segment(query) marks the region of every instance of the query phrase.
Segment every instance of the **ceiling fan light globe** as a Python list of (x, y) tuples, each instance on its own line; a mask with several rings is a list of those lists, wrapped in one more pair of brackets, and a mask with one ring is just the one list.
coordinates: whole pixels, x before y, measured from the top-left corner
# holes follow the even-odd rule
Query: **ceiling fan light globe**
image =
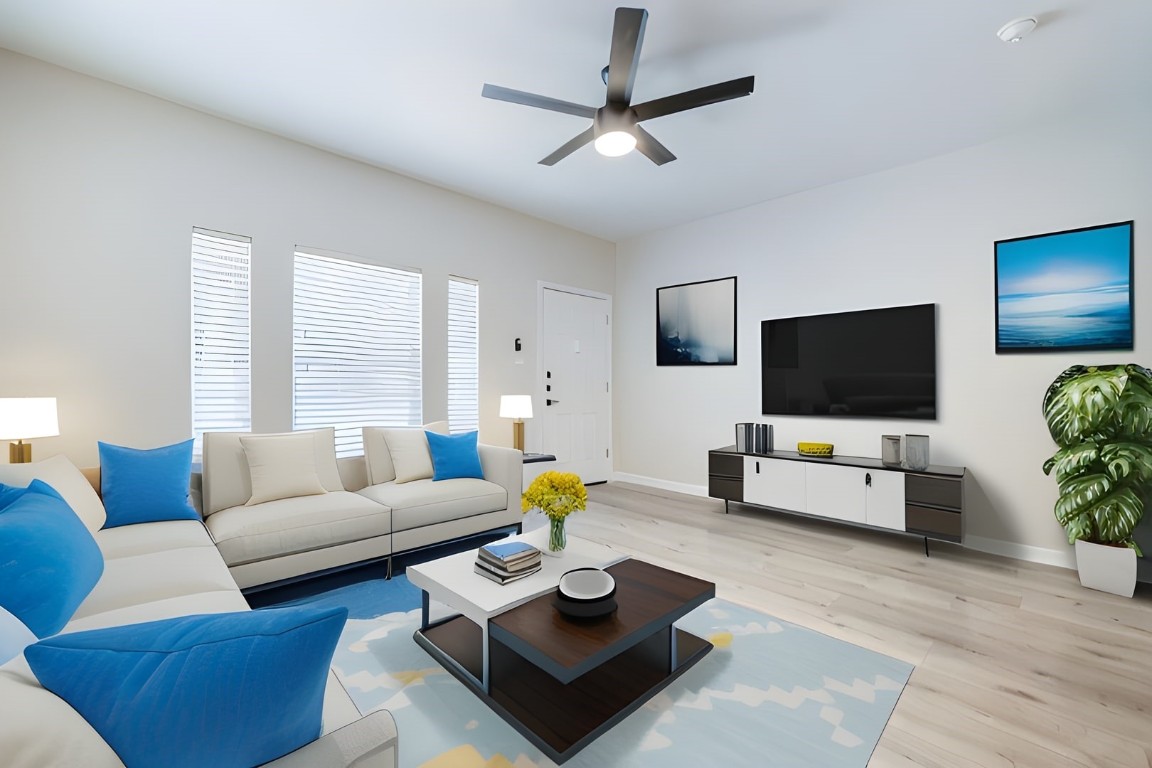
[(637, 141), (634, 135), (626, 131), (617, 130), (603, 133), (595, 139), (594, 146), (599, 154), (609, 157), (616, 157), (625, 155), (635, 149)]

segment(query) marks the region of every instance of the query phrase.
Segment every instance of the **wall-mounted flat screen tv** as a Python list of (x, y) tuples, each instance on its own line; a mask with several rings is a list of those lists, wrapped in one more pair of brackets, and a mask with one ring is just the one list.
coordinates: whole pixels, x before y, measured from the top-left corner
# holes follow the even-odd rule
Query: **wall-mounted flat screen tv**
[(803, 415), (934, 420), (937, 416), (935, 327), (936, 309), (934, 304), (918, 305), (765, 320), (761, 329), (762, 413), (768, 415)]

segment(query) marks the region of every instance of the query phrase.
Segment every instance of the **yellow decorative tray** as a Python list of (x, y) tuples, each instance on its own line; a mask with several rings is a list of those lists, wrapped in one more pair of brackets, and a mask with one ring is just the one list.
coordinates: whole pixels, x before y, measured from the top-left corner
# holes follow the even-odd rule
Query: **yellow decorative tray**
[(810, 442), (797, 442), (797, 449), (798, 453), (808, 456), (829, 457), (833, 456), (833, 444), (828, 443)]

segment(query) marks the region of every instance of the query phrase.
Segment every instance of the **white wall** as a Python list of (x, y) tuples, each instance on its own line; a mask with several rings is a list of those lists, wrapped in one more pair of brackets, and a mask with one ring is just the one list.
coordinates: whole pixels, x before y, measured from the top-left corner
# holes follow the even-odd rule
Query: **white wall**
[[(804, 440), (834, 442), (838, 454), (879, 457), (882, 433), (929, 433), (932, 463), (967, 466), (970, 471), (966, 540), (971, 546), (1063, 563), (1069, 550), (1051, 511), (1057, 495), (1054, 481), (1041, 473), (1041, 464), (1054, 450), (1040, 410), (1045, 387), (1066, 367), (1075, 363), (1152, 362), (1152, 313), (1136, 307), (1135, 352), (1011, 355), (994, 354), (994, 240), (1136, 218), (1135, 298), (1152, 296), (1152, 254), (1146, 234), (1152, 220), (1152, 111), (1140, 114), (1102, 115), (1052, 124), (1048, 129), (976, 147), (936, 159), (739, 210), (618, 244), (614, 362), (615, 471), (674, 487), (707, 486), (706, 450), (734, 443), (733, 423), (760, 420), (775, 424), (778, 448)], [(938, 304), (939, 421), (915, 422), (760, 416), (759, 410), (759, 322), (766, 318), (928, 302)], [(656, 289), (660, 286), (733, 275), (738, 275), (738, 367), (656, 368), (653, 334)]]
[[(390, 265), (419, 267), (424, 273), (425, 419), (445, 417), (447, 277), (456, 274), (478, 279), (481, 286), (481, 440), (511, 445), (511, 424), (497, 417), (499, 393), (534, 391), (537, 281), (541, 279), (611, 294), (615, 275), (613, 244), (0, 49), (0, 328), (0, 396), (57, 396), (62, 437), (35, 441), (34, 456), (65, 452), (77, 463), (95, 464), (97, 439), (142, 447), (181, 440), (190, 435), (190, 237), (194, 226), (251, 236), (253, 243), (253, 420), (256, 431), (291, 429), (291, 371), (292, 251), (297, 244), (354, 254)], [(516, 336), (525, 341), (522, 353), (512, 351)]]

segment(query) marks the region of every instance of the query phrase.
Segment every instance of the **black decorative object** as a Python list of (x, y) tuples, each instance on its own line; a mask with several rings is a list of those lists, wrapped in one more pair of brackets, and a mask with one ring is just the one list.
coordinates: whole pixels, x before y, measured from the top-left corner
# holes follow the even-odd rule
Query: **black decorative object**
[(657, 366), (712, 365), (735, 365), (737, 361), (736, 348), (736, 276), (720, 279), (657, 288)]
[(936, 375), (936, 306), (932, 304), (916, 305), (766, 320), (761, 324), (761, 359), (762, 413), (768, 415), (802, 415), (933, 420), (937, 418)]
[(569, 571), (562, 575), (554, 597), (553, 604), (559, 612), (569, 617), (588, 618), (603, 616), (615, 611), (618, 606), (615, 599), (616, 587), (613, 577), (601, 569), (593, 568), (580, 568)]

